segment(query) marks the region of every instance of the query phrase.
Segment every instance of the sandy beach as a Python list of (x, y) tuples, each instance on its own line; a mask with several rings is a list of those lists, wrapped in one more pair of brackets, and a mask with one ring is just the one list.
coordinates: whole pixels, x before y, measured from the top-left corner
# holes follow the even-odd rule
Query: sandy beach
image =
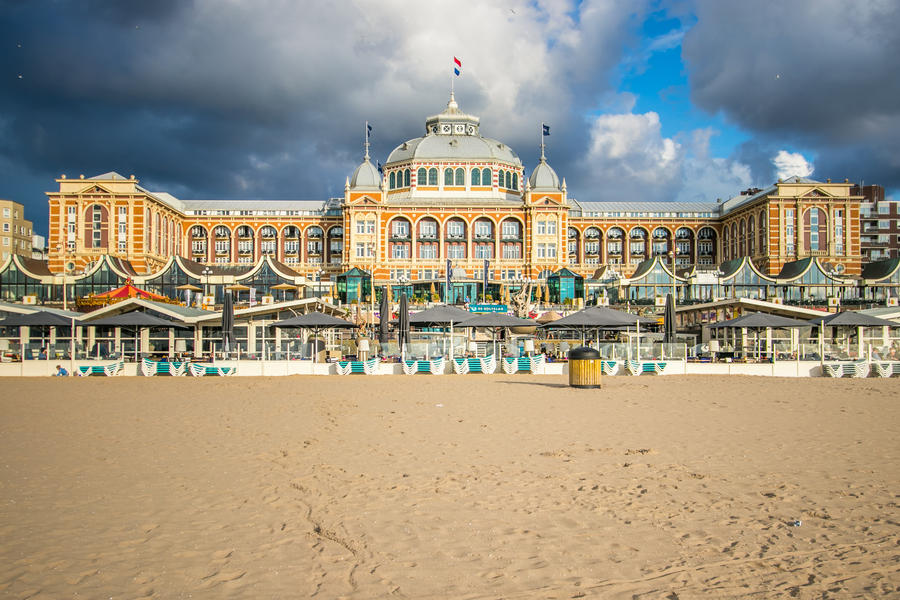
[(900, 598), (900, 379), (786, 379), (732, 376), (608, 377), (602, 390), (571, 390), (564, 376), (447, 376), (228, 378), (4, 378), (0, 388), (0, 596), (12, 598), (678, 598)]

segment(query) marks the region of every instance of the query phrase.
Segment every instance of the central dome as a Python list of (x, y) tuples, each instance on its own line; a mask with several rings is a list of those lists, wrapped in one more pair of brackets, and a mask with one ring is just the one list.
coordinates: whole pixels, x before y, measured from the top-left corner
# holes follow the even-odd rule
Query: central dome
[(385, 166), (404, 161), (458, 160), (499, 161), (521, 167), (521, 161), (514, 151), (507, 145), (496, 140), (484, 137), (479, 134), (479, 118), (461, 112), (452, 95), (445, 111), (426, 120), (426, 135), (403, 143), (390, 153)]

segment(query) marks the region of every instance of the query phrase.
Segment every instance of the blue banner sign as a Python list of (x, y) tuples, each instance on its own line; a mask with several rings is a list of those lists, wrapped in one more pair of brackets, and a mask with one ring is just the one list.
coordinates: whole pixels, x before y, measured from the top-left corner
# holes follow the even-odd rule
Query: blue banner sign
[(504, 304), (469, 304), (469, 312), (484, 313), (504, 313), (508, 312), (508, 306)]

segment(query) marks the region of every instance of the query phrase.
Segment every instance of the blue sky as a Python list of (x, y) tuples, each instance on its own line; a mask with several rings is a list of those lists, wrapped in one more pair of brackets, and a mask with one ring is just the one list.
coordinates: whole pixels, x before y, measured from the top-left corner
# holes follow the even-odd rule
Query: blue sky
[(481, 134), (509, 143), (529, 171), (538, 163), (540, 122), (552, 125), (546, 156), (578, 200), (714, 200), (794, 174), (883, 184), (892, 194), (900, 184), (900, 4), (893, 0), (869, 0), (850, 11), (839, 0), (582, 0), (435, 1), (361, 0), (352, 3), (282, 0), (159, 0), (153, 3), (35, 1), (5, 4), (0, 18), (0, 174), (0, 196), (23, 203), (38, 232), (46, 232), (46, 197), (59, 175), (98, 174), (112, 170), (135, 175), (145, 187), (188, 199), (321, 199), (342, 195), (344, 182), (361, 160), (364, 122), (373, 124), (372, 158), (383, 163), (394, 147), (423, 133), (425, 118), (446, 107), (452, 56), (463, 59), (462, 75), (454, 82), (460, 108), (481, 118)]

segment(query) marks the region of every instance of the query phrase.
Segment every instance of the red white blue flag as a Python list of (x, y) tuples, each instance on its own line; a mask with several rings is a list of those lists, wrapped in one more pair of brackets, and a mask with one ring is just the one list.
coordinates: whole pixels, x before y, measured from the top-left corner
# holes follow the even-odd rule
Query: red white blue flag
[(453, 60), (455, 64), (454, 68), (454, 72), (456, 76), (460, 76), (461, 62), (457, 57), (454, 57)]

